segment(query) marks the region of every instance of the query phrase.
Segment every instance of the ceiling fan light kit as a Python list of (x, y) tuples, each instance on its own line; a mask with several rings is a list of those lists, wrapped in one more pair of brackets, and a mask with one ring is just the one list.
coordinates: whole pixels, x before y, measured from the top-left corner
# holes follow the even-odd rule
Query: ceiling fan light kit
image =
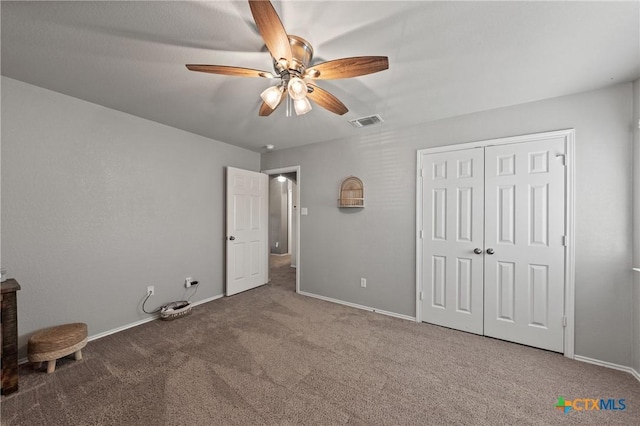
[(311, 83), (311, 80), (350, 78), (374, 73), (388, 69), (388, 58), (384, 56), (369, 56), (342, 58), (310, 66), (314, 51), (310, 43), (301, 37), (287, 34), (272, 4), (266, 0), (249, 0), (249, 5), (257, 27), (273, 60), (275, 75), (266, 71), (230, 66), (187, 64), (187, 68), (192, 71), (234, 76), (272, 78), (280, 78), (280, 83), (263, 91), (260, 96), (263, 102), (259, 110), (259, 116), (269, 116), (282, 102), (285, 97), (287, 101), (286, 116), (291, 116), (291, 103), (297, 115), (307, 114), (312, 108), (310, 100), (333, 113), (343, 116), (349, 109), (332, 94)]
[(312, 107), (309, 101), (306, 97), (301, 98), (303, 99), (298, 99), (294, 100), (294, 108), (297, 115), (303, 115), (311, 111)]
[(307, 85), (303, 80), (298, 77), (294, 76), (289, 79), (287, 87), (288, 93), (291, 98), (295, 100), (300, 100), (306, 97), (307, 93)]
[(283, 95), (284, 89), (282, 85), (277, 85), (279, 86), (274, 86), (270, 87), (263, 91), (260, 95), (262, 99), (272, 110), (276, 108), (279, 104)]

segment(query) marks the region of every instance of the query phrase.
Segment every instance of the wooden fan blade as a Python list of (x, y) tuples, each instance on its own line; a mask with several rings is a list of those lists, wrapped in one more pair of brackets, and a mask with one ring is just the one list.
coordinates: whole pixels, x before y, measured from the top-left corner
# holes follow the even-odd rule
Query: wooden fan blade
[(260, 107), (259, 112), (259, 116), (269, 116), (274, 110), (272, 109), (263, 101)]
[(260, 105), (260, 110), (257, 114), (261, 117), (266, 117), (270, 115), (274, 110), (270, 106), (265, 103), (267, 102), (262, 101), (262, 105)]
[(319, 87), (312, 84), (308, 84), (308, 86), (312, 87), (313, 91), (307, 94), (307, 97), (322, 107), (338, 115), (342, 115), (348, 112), (348, 108), (338, 99), (333, 95), (325, 90)]
[(353, 57), (345, 58), (329, 61), (315, 65), (305, 71), (304, 77), (314, 79), (337, 79), (355, 77), (374, 73), (388, 69), (388, 57), (382, 56), (365, 56), (361, 57)]
[(227, 75), (231, 76), (252, 77), (275, 78), (270, 72), (246, 68), (238, 67), (214, 65), (186, 64), (186, 66), (189, 70), (193, 71), (217, 74)]
[(270, 2), (265, 0), (249, 0), (250, 8), (257, 27), (264, 41), (266, 46), (273, 58), (277, 61), (284, 58), (289, 65), (292, 61), (292, 55), (291, 48), (288, 36), (275, 10)]
[(259, 116), (269, 116), (282, 102), (285, 98), (285, 92), (282, 92), (281, 96), (275, 108), (273, 109), (263, 101), (260, 107), (259, 114)]

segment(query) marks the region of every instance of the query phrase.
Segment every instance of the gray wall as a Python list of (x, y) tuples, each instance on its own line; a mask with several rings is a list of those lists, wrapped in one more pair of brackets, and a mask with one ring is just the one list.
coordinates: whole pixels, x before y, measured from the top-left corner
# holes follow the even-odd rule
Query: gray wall
[[(409, 316), (415, 316), (415, 263), (416, 149), (569, 128), (576, 128), (576, 309), (575, 354), (626, 366), (632, 362), (632, 130), (632, 83), (625, 83), (601, 90), (473, 114), (430, 123), (396, 132), (386, 132), (383, 124), (375, 134), (267, 153), (262, 158), (262, 169), (301, 165), (301, 207), (308, 207), (308, 216), (301, 216), (301, 290), (308, 292)], [(336, 209), (339, 182), (350, 174), (360, 177), (365, 183), (366, 209)], [(360, 288), (359, 277), (367, 277), (367, 288)], [(343, 120), (337, 119), (336, 125), (349, 125)]]
[(287, 187), (287, 181), (281, 183), (276, 180), (277, 176), (271, 176), (269, 184), (269, 229), (270, 251), (273, 254), (284, 254), (288, 253), (288, 211), (287, 202), (288, 198)]
[[(633, 122), (634, 136), (634, 206), (633, 210), (634, 214), (633, 251), (633, 264), (636, 268), (640, 268), (640, 128), (640, 78), (634, 82), (633, 88), (634, 94), (634, 118)], [(634, 370), (640, 374), (640, 272), (634, 273), (633, 297), (633, 365)]]
[(223, 294), (224, 203), (223, 192), (224, 165), (259, 171), (260, 155), (255, 153), (3, 77), (2, 82), (2, 264), (23, 288), (18, 294), (19, 332), (23, 356), (27, 335), (35, 330), (60, 323), (80, 321), (88, 323), (90, 336), (148, 318), (140, 309), (148, 285), (154, 285), (156, 294), (149, 301), (147, 309), (185, 297), (184, 278), (190, 276), (201, 282), (195, 301)]

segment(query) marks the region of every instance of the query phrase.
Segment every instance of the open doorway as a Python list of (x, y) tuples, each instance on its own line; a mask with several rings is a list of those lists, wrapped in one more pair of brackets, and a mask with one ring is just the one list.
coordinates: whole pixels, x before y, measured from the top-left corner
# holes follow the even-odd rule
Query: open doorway
[(300, 194), (300, 166), (282, 168), (263, 171), (269, 178), (269, 280), (270, 284), (292, 291), (299, 292), (299, 279), (300, 275), (299, 260), (299, 222), (300, 210), (299, 206)]

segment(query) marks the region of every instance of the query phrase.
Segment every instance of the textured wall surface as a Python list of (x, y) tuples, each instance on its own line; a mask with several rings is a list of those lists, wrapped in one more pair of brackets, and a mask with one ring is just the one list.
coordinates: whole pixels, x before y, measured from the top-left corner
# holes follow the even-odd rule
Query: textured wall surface
[[(633, 213), (634, 220), (633, 245), (633, 266), (640, 269), (640, 78), (634, 82), (633, 87), (634, 120), (633, 122), (634, 136), (633, 140), (634, 150), (633, 154), (634, 178), (633, 196), (634, 200)], [(633, 367), (636, 372), (640, 374), (640, 272), (634, 272), (633, 297), (633, 360)]]
[(80, 321), (88, 323), (90, 336), (147, 318), (140, 308), (148, 285), (154, 285), (156, 294), (149, 301), (147, 309), (185, 297), (184, 278), (190, 276), (201, 282), (195, 301), (223, 294), (224, 204), (224, 166), (231, 166), (259, 171), (259, 154), (2, 77), (2, 266), (23, 285), (18, 297), (21, 344), (24, 348), (28, 334), (35, 330), (60, 323)]
[[(632, 248), (632, 83), (627, 83), (596, 91), (504, 108), (425, 124), (396, 133), (386, 132), (383, 124), (379, 129), (379, 133), (268, 153), (262, 156), (262, 169), (301, 165), (301, 207), (308, 207), (308, 216), (301, 217), (301, 290), (308, 292), (399, 314), (415, 316), (416, 149), (571, 128), (576, 128), (576, 226), (575, 354), (628, 366), (632, 363), (632, 276), (631, 272)], [(366, 209), (336, 209), (336, 195), (340, 181), (350, 175), (359, 176), (365, 183)], [(360, 288), (360, 277), (367, 277), (367, 289)]]

